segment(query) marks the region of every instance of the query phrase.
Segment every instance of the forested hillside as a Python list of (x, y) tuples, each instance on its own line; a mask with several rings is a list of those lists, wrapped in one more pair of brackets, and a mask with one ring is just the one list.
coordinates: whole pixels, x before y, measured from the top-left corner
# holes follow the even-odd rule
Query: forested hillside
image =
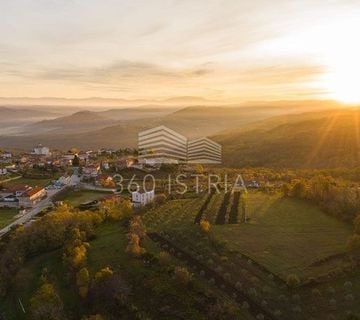
[(360, 165), (360, 109), (350, 111), (323, 113), (314, 113), (314, 119), (311, 119), (311, 114), (294, 116), (287, 118), (271, 119), (246, 130), (243, 129), (222, 134), (213, 138), (223, 145), (223, 157), (225, 165), (237, 167), (250, 166), (289, 167), (329, 168), (342, 167), (354, 167)]

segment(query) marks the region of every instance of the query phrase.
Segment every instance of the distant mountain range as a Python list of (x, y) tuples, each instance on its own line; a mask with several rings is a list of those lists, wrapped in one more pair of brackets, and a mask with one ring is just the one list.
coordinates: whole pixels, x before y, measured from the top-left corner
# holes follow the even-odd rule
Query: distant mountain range
[(21, 109), (19, 108), (15, 109), (11, 107), (0, 107), (0, 135), (5, 134), (15, 134), (22, 130), (25, 125), (39, 121), (45, 119), (52, 119), (59, 116), (59, 114), (55, 112), (44, 110)]
[(220, 105), (225, 103), (214, 100), (209, 100), (202, 97), (190, 96), (182, 96), (180, 97), (173, 97), (166, 99), (116, 99), (96, 97), (74, 99), (76, 98), (41, 97), (37, 98), (21, 97), (17, 98), (5, 97), (0, 97), (0, 105), (17, 106), (45, 106), (54, 107), (58, 106), (87, 108), (92, 107), (123, 107), (145, 106), (150, 105), (165, 106), (182, 105), (182, 106), (198, 104), (205, 105)]
[(166, 108), (155, 106), (124, 108), (115, 108), (99, 111), (80, 111), (62, 116), (43, 110), (0, 108), (0, 117), (15, 120), (22, 124), (11, 131), (0, 132), (0, 147), (30, 150), (38, 142), (55, 149), (66, 150), (73, 147), (84, 149), (136, 147), (138, 131), (161, 125), (165, 125), (191, 138), (210, 136), (223, 145), (224, 164), (235, 167), (252, 166), (310, 167), (353, 166), (359, 165), (359, 136), (356, 125), (360, 109), (339, 109), (336, 104), (326, 104), (314, 105), (306, 102), (302, 108), (298, 102), (289, 105), (269, 106), (264, 105), (235, 107), (209, 107), (203, 106)]
[(43, 111), (28, 109), (16, 109), (9, 107), (4, 107), (0, 106), (0, 122), (7, 122), (13, 120), (19, 120), (19, 119), (23, 120), (34, 119), (42, 118), (44, 117), (53, 118), (59, 115), (60, 114), (50, 111)]

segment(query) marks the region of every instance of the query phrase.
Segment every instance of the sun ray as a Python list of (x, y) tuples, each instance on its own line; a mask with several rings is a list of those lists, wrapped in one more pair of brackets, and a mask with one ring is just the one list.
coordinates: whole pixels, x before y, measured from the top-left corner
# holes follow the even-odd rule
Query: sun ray
[(354, 118), (355, 125), (354, 125), (356, 141), (356, 159), (359, 163), (360, 159), (360, 107), (356, 112)]
[(331, 116), (327, 122), (325, 124), (322, 130), (321, 136), (319, 140), (313, 149), (310, 153), (308, 158), (305, 163), (305, 166), (308, 167), (316, 157), (321, 149), (328, 136), (332, 129), (338, 117), (340, 112), (336, 112), (333, 116)]

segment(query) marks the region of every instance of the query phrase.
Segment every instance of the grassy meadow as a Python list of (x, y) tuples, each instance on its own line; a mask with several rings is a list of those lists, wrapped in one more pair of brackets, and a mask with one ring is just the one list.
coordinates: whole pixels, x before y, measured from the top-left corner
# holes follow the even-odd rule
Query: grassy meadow
[(69, 189), (62, 193), (58, 200), (66, 202), (75, 207), (83, 203), (91, 201), (98, 200), (109, 194), (109, 193), (100, 192), (96, 191), (80, 190), (78, 190)]
[(291, 198), (283, 198), (280, 194), (268, 195), (259, 192), (249, 194), (247, 215), (248, 223), (233, 225), (228, 224), (213, 227), (214, 235), (218, 238), (224, 240), (229, 248), (245, 254), (285, 279), (289, 273), (295, 273), (301, 276), (314, 276), (319, 270), (310, 266), (315, 262), (324, 258), (344, 252), (346, 243), (352, 232), (352, 228), (348, 225), (325, 214), (318, 208), (301, 200)]
[(16, 209), (14, 209), (0, 208), (0, 229), (4, 227), (13, 221), (15, 216), (18, 214), (18, 210)]
[[(208, 206), (204, 213), (203, 218), (208, 219), (212, 225), (212, 235), (215, 240), (222, 243), (228, 250), (244, 254), (284, 279), (291, 273), (295, 273), (302, 277), (310, 277), (335, 266), (330, 263), (326, 264), (320, 268), (316, 266), (312, 266), (316, 261), (345, 252), (345, 245), (352, 232), (352, 227), (327, 215), (315, 206), (304, 201), (292, 198), (285, 198), (278, 194), (269, 194), (254, 191), (249, 193), (247, 207), (247, 223), (215, 225), (215, 218), (224, 196), (223, 194), (215, 194), (210, 201)], [(194, 222), (194, 218), (206, 196), (198, 199), (187, 199), (170, 201), (163, 206), (148, 212), (143, 218), (150, 229), (181, 235), (188, 235), (190, 243), (192, 237), (196, 235), (198, 229)], [(241, 211), (239, 207), (239, 216)], [(229, 211), (228, 205), (227, 216)]]
[(51, 181), (54, 179), (48, 178), (44, 178), (46, 179), (40, 178), (42, 179), (29, 178), (25, 178), (23, 177), (21, 178), (9, 181), (3, 184), (4, 187), (10, 187), (21, 184), (24, 185), (28, 185), (33, 187), (37, 186), (41, 186), (44, 187), (51, 183)]

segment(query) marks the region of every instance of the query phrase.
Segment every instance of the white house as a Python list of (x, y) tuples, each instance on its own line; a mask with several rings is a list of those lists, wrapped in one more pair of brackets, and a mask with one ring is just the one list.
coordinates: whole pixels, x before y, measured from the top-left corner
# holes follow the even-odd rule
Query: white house
[(40, 155), (49, 156), (50, 154), (50, 149), (47, 147), (45, 147), (40, 144), (39, 144), (33, 148), (32, 154), (35, 155)]
[(134, 207), (138, 207), (146, 205), (154, 200), (155, 196), (155, 191), (153, 190), (149, 191), (138, 191), (132, 192), (132, 203)]

